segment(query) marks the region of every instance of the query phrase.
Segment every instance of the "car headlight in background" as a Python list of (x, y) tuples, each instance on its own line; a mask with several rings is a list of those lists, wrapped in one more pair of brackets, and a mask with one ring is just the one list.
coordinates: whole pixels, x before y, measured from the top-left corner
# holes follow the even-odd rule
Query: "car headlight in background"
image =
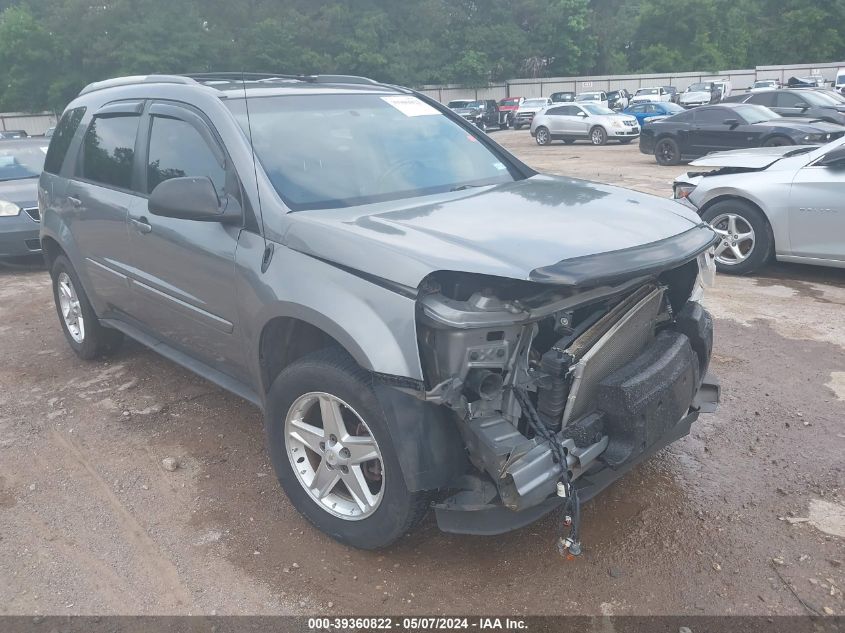
[(674, 183), (673, 188), (673, 195), (675, 199), (684, 199), (688, 198), (695, 189), (697, 185), (686, 183), (681, 182), (679, 183)]
[(0, 200), (0, 217), (10, 217), (19, 215), (21, 210), (19, 206), (11, 202), (5, 201)]
[(823, 142), (829, 139), (829, 134), (823, 133), (818, 133), (814, 134), (810, 134), (806, 135), (802, 138), (802, 142), (813, 143)]

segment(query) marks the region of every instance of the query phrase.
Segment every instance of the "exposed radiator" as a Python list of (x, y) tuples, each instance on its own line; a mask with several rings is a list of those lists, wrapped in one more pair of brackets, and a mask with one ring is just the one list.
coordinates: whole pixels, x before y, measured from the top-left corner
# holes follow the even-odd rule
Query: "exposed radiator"
[(576, 360), (570, 371), (572, 380), (562, 421), (563, 427), (587, 413), (596, 405), (594, 401), (599, 383), (606, 377), (624, 365), (634, 360), (653, 339), (657, 320), (662, 303), (664, 288), (646, 286), (619, 304), (575, 341), (567, 350)]

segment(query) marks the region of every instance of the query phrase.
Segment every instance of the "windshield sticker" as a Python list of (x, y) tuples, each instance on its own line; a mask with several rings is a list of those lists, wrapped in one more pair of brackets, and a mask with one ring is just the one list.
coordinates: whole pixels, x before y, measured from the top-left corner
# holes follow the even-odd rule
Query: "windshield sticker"
[(413, 96), (386, 96), (381, 99), (409, 117), (423, 116), (428, 115), (435, 115), (439, 114), (438, 110), (417, 98)]

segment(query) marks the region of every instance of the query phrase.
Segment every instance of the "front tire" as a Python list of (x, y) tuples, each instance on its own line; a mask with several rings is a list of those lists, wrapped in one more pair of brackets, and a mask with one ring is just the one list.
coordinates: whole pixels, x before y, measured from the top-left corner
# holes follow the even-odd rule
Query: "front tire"
[(547, 127), (539, 126), (535, 132), (535, 140), (538, 145), (550, 145), (552, 141), (552, 137)]
[(766, 217), (758, 208), (745, 201), (737, 199), (729, 199), (718, 202), (705, 210), (701, 217), (718, 233), (721, 240), (715, 249), (715, 261), (718, 272), (733, 274), (746, 274), (754, 271), (763, 266), (772, 256), (774, 245), (773, 233)]
[(795, 144), (793, 140), (787, 137), (783, 136), (775, 136), (768, 139), (762, 144), (762, 147), (775, 147), (791, 145)]
[(659, 165), (664, 166), (674, 166), (680, 164), (680, 150), (676, 141), (671, 138), (665, 138), (658, 141), (654, 151), (655, 157)]
[(122, 333), (102, 325), (92, 307), (72, 265), (65, 255), (59, 255), (52, 264), (51, 273), (54, 300), (62, 329), (71, 348), (82, 360), (90, 360), (113, 353), (119, 346), (123, 339)]
[(267, 400), (265, 423), (269, 454), (278, 479), (293, 506), (319, 529), (342, 543), (363, 549), (376, 549), (388, 546), (416, 525), (427, 512), (429, 499), (428, 493), (408, 491), (383, 409), (373, 392), (371, 376), (357, 365), (342, 349), (328, 348), (300, 359), (283, 370), (273, 382)]
[(606, 144), (607, 140), (607, 132), (601, 126), (597, 126), (592, 128), (590, 132), (590, 139), (592, 144), (597, 146), (601, 146)]

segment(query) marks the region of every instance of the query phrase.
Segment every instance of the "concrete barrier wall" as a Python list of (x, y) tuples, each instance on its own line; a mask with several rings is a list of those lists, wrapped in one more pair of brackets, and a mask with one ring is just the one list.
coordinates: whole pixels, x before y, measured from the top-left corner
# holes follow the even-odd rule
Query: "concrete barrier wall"
[(56, 125), (56, 118), (55, 114), (47, 112), (37, 113), (16, 113), (0, 113), (0, 131), (7, 130), (24, 130), (31, 136), (43, 135), (48, 128)]
[(778, 79), (784, 83), (792, 76), (820, 75), (828, 82), (834, 81), (838, 68), (845, 68), (845, 61), (824, 63), (775, 66), (759, 66), (753, 69), (739, 69), (709, 72), (659, 73), (648, 74), (539, 78), (517, 78), (479, 88), (469, 88), (458, 85), (428, 85), (421, 87), (420, 91), (444, 103), (454, 99), (499, 99), (509, 96), (536, 97), (549, 96), (552, 92), (564, 91), (581, 92), (595, 90), (610, 90), (624, 88), (633, 93), (640, 88), (658, 86), (674, 86), (682, 91), (693, 83), (721, 79), (730, 79), (734, 93), (748, 90), (757, 79)]

